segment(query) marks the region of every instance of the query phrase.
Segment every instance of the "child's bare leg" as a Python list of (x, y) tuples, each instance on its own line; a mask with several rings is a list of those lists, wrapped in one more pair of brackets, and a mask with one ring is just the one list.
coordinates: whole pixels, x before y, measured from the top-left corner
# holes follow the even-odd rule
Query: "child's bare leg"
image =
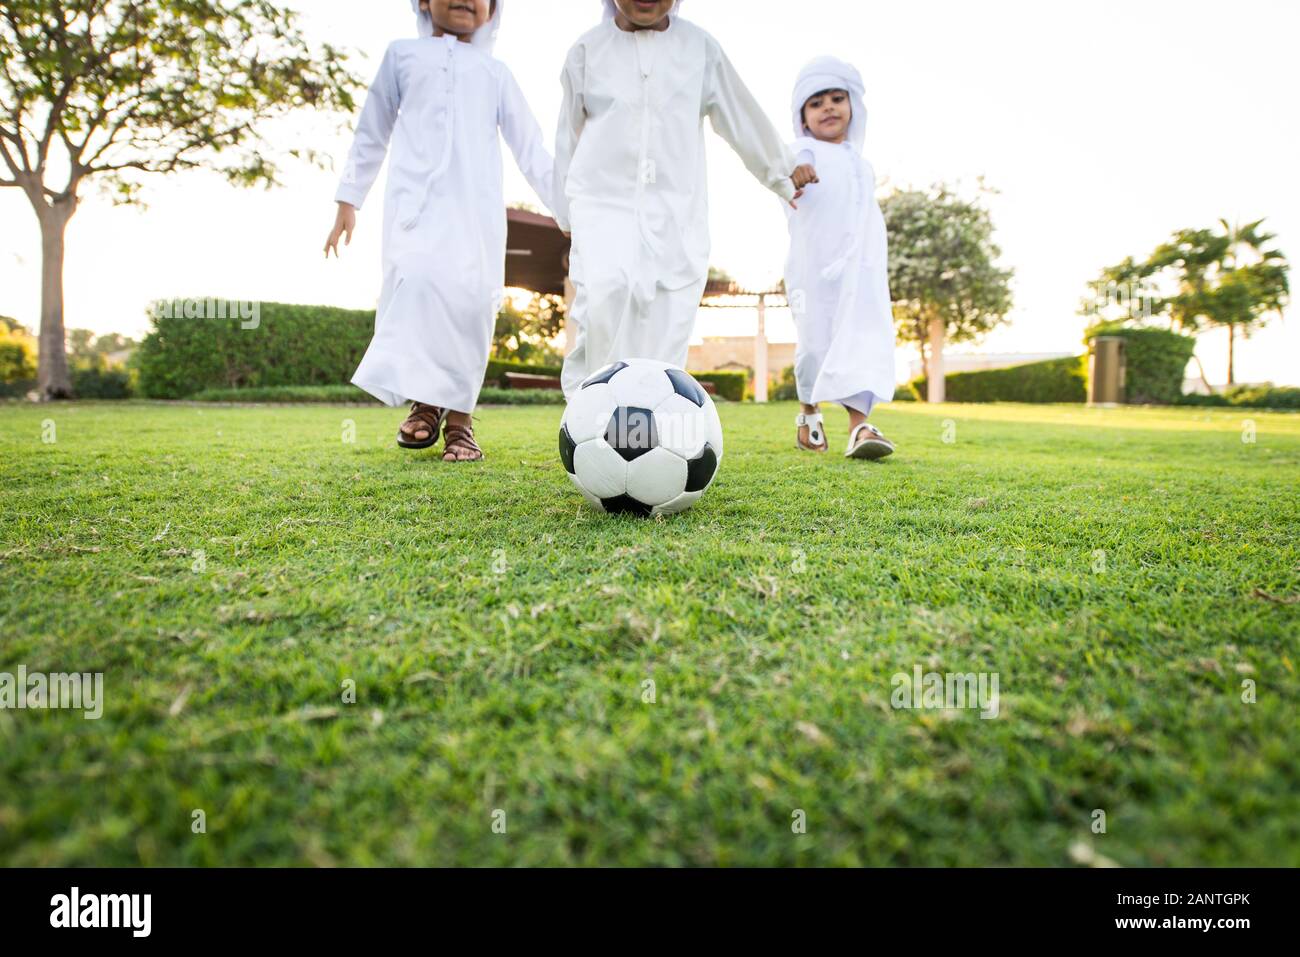
[(849, 417), (849, 430), (850, 434), (860, 425), (867, 422), (868, 418), (867, 415), (858, 410), (850, 407), (846, 407)]
[[(808, 425), (799, 426), (798, 433), (800, 441), (805, 445), (812, 445), (810, 437), (810, 429)], [(819, 405), (813, 404), (801, 403), (801, 411), (806, 415), (812, 415), (819, 412)], [(820, 446), (812, 446), (816, 448), (826, 449), (828, 447), (823, 432), (823, 439)]]
[[(849, 458), (873, 460), (885, 457), (896, 451), (894, 445), (877, 429), (869, 424), (869, 414), (845, 405), (849, 418), (849, 439), (850, 445), (846, 453)], [(866, 428), (859, 432), (859, 428), (865, 424)]]
[(449, 411), (444, 428), (445, 445), (443, 459), (450, 462), (476, 461), (484, 458), (483, 453), (474, 440), (472, 425), (472, 413)]

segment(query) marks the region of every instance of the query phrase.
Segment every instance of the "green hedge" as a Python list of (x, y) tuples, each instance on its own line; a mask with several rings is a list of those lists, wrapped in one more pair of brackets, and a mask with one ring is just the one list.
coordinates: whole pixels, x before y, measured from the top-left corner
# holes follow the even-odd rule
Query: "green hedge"
[[(162, 314), (160, 302), (151, 311), (153, 328), (141, 344), (133, 360), (139, 371), (139, 391), (145, 397), (167, 399), (191, 397), (208, 390), (251, 390), (280, 387), (331, 386), (344, 387), (346, 391), (320, 401), (346, 401), (348, 384), (373, 335), (374, 311), (262, 302), (255, 327), (248, 320), (187, 318)], [(502, 387), (505, 373), (512, 372), (559, 377), (561, 368), (494, 359), (489, 362), (484, 384), (489, 387)], [(701, 382), (713, 382), (720, 397), (738, 401), (743, 398), (746, 376), (741, 372), (693, 372)], [(247, 401), (301, 401), (283, 398), (257, 399), (250, 392), (241, 397)], [(191, 302), (218, 302), (200, 299)]]
[[(280, 386), (237, 389), (206, 389), (190, 397), (192, 401), (236, 403), (240, 402), (306, 404), (314, 403), (337, 404), (379, 404), (377, 400), (363, 390), (351, 385), (333, 385), (329, 386)], [(562, 392), (546, 390), (505, 390), (495, 387), (484, 387), (480, 396), (480, 404), (533, 405), (564, 405), (564, 398)]]
[(373, 334), (374, 312), (329, 307), (262, 303), (256, 328), (241, 328), (241, 319), (206, 319), (158, 316), (154, 310), (153, 329), (145, 338), (136, 354), (141, 394), (154, 398), (183, 398), (209, 388), (242, 388), (276, 386), (337, 385), (348, 383)]
[(712, 383), (716, 389), (715, 398), (720, 398), (732, 401), (743, 401), (748, 377), (745, 372), (737, 371), (694, 371), (689, 374), (702, 383)]
[(376, 399), (357, 387), (350, 385), (330, 385), (326, 386), (276, 386), (241, 388), (219, 388), (205, 389), (189, 397), (192, 401), (210, 402), (295, 403), (328, 403), (379, 404)]
[(1191, 406), (1252, 408), (1282, 410), (1300, 410), (1300, 388), (1292, 387), (1279, 387), (1267, 385), (1241, 385), (1227, 388), (1224, 392), (1210, 395), (1188, 394), (1180, 397), (1177, 404)]
[[(1083, 403), (1086, 399), (1086, 357), (1072, 357), (1031, 363), (1006, 368), (950, 374), (945, 377), (945, 396), (947, 401), (958, 402)], [(927, 393), (927, 380), (923, 377), (911, 381), (908, 387), (923, 401)]]
[(0, 397), (19, 397), (36, 388), (36, 377), (37, 369), (35, 355), (28, 342), (23, 339), (5, 334), (4, 327), (0, 325)]
[(1123, 337), (1126, 341), (1125, 354), (1125, 401), (1130, 404), (1172, 404), (1180, 401), (1186, 366), (1194, 353), (1195, 339), (1168, 330), (1149, 328), (1127, 327), (1117, 323), (1105, 323), (1089, 328), (1085, 334), (1085, 342), (1102, 335)]
[(133, 393), (132, 375), (125, 369), (108, 367), (101, 358), (98, 362), (77, 364), (71, 369), (71, 375), (73, 394), (80, 399), (124, 400), (131, 397)]
[[(737, 401), (743, 400), (747, 376), (744, 372), (722, 371), (700, 371), (691, 373), (699, 382), (712, 382), (717, 389), (716, 397)], [(561, 367), (535, 365), (494, 359), (489, 362), (485, 382), (491, 385), (496, 384), (505, 387), (504, 375), (508, 372), (557, 377), (561, 375)]]
[(560, 367), (528, 364), (514, 361), (493, 359), (489, 361), (484, 384), (506, 388), (504, 377), (506, 373), (517, 373), (555, 377), (559, 377), (561, 373)]
[(557, 390), (535, 389), (502, 389), (485, 385), (480, 394), (479, 405), (565, 405), (566, 401), (563, 392)]

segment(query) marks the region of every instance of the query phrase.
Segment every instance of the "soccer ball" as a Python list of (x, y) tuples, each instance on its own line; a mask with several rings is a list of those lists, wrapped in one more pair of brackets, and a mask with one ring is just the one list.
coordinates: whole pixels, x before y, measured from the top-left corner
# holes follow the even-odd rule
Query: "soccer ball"
[(559, 455), (568, 475), (587, 501), (599, 511), (647, 516), (669, 515), (686, 510), (704, 494), (716, 475), (723, 453), (722, 427), (714, 403), (699, 383), (684, 370), (666, 363), (644, 359), (626, 359), (607, 366), (586, 379), (566, 407), (559, 435)]

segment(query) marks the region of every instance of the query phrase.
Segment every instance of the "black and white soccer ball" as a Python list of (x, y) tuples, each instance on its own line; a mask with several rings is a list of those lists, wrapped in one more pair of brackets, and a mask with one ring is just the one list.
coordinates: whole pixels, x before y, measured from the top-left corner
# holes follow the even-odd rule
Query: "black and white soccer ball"
[(589, 377), (567, 404), (559, 435), (560, 458), (572, 482), (592, 506), (603, 512), (653, 516), (673, 514), (686, 510), (702, 496), (716, 476), (723, 453), (722, 427), (714, 403), (698, 381), (680, 368), (658, 361), (633, 358), (613, 363)]

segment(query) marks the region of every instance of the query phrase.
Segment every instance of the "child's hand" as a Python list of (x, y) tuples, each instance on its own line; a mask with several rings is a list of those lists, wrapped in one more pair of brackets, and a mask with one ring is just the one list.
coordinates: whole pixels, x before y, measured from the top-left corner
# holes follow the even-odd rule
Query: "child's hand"
[(325, 245), (325, 256), (328, 260), (331, 249), (334, 251), (335, 257), (339, 258), (338, 244), (340, 237), (346, 234), (345, 245), (350, 245), (352, 235), (356, 225), (356, 209), (348, 203), (339, 202), (336, 220)]
[(807, 164), (803, 164), (795, 168), (791, 175), (791, 178), (797, 190), (801, 190), (808, 185), (820, 182), (815, 169), (812, 165)]

